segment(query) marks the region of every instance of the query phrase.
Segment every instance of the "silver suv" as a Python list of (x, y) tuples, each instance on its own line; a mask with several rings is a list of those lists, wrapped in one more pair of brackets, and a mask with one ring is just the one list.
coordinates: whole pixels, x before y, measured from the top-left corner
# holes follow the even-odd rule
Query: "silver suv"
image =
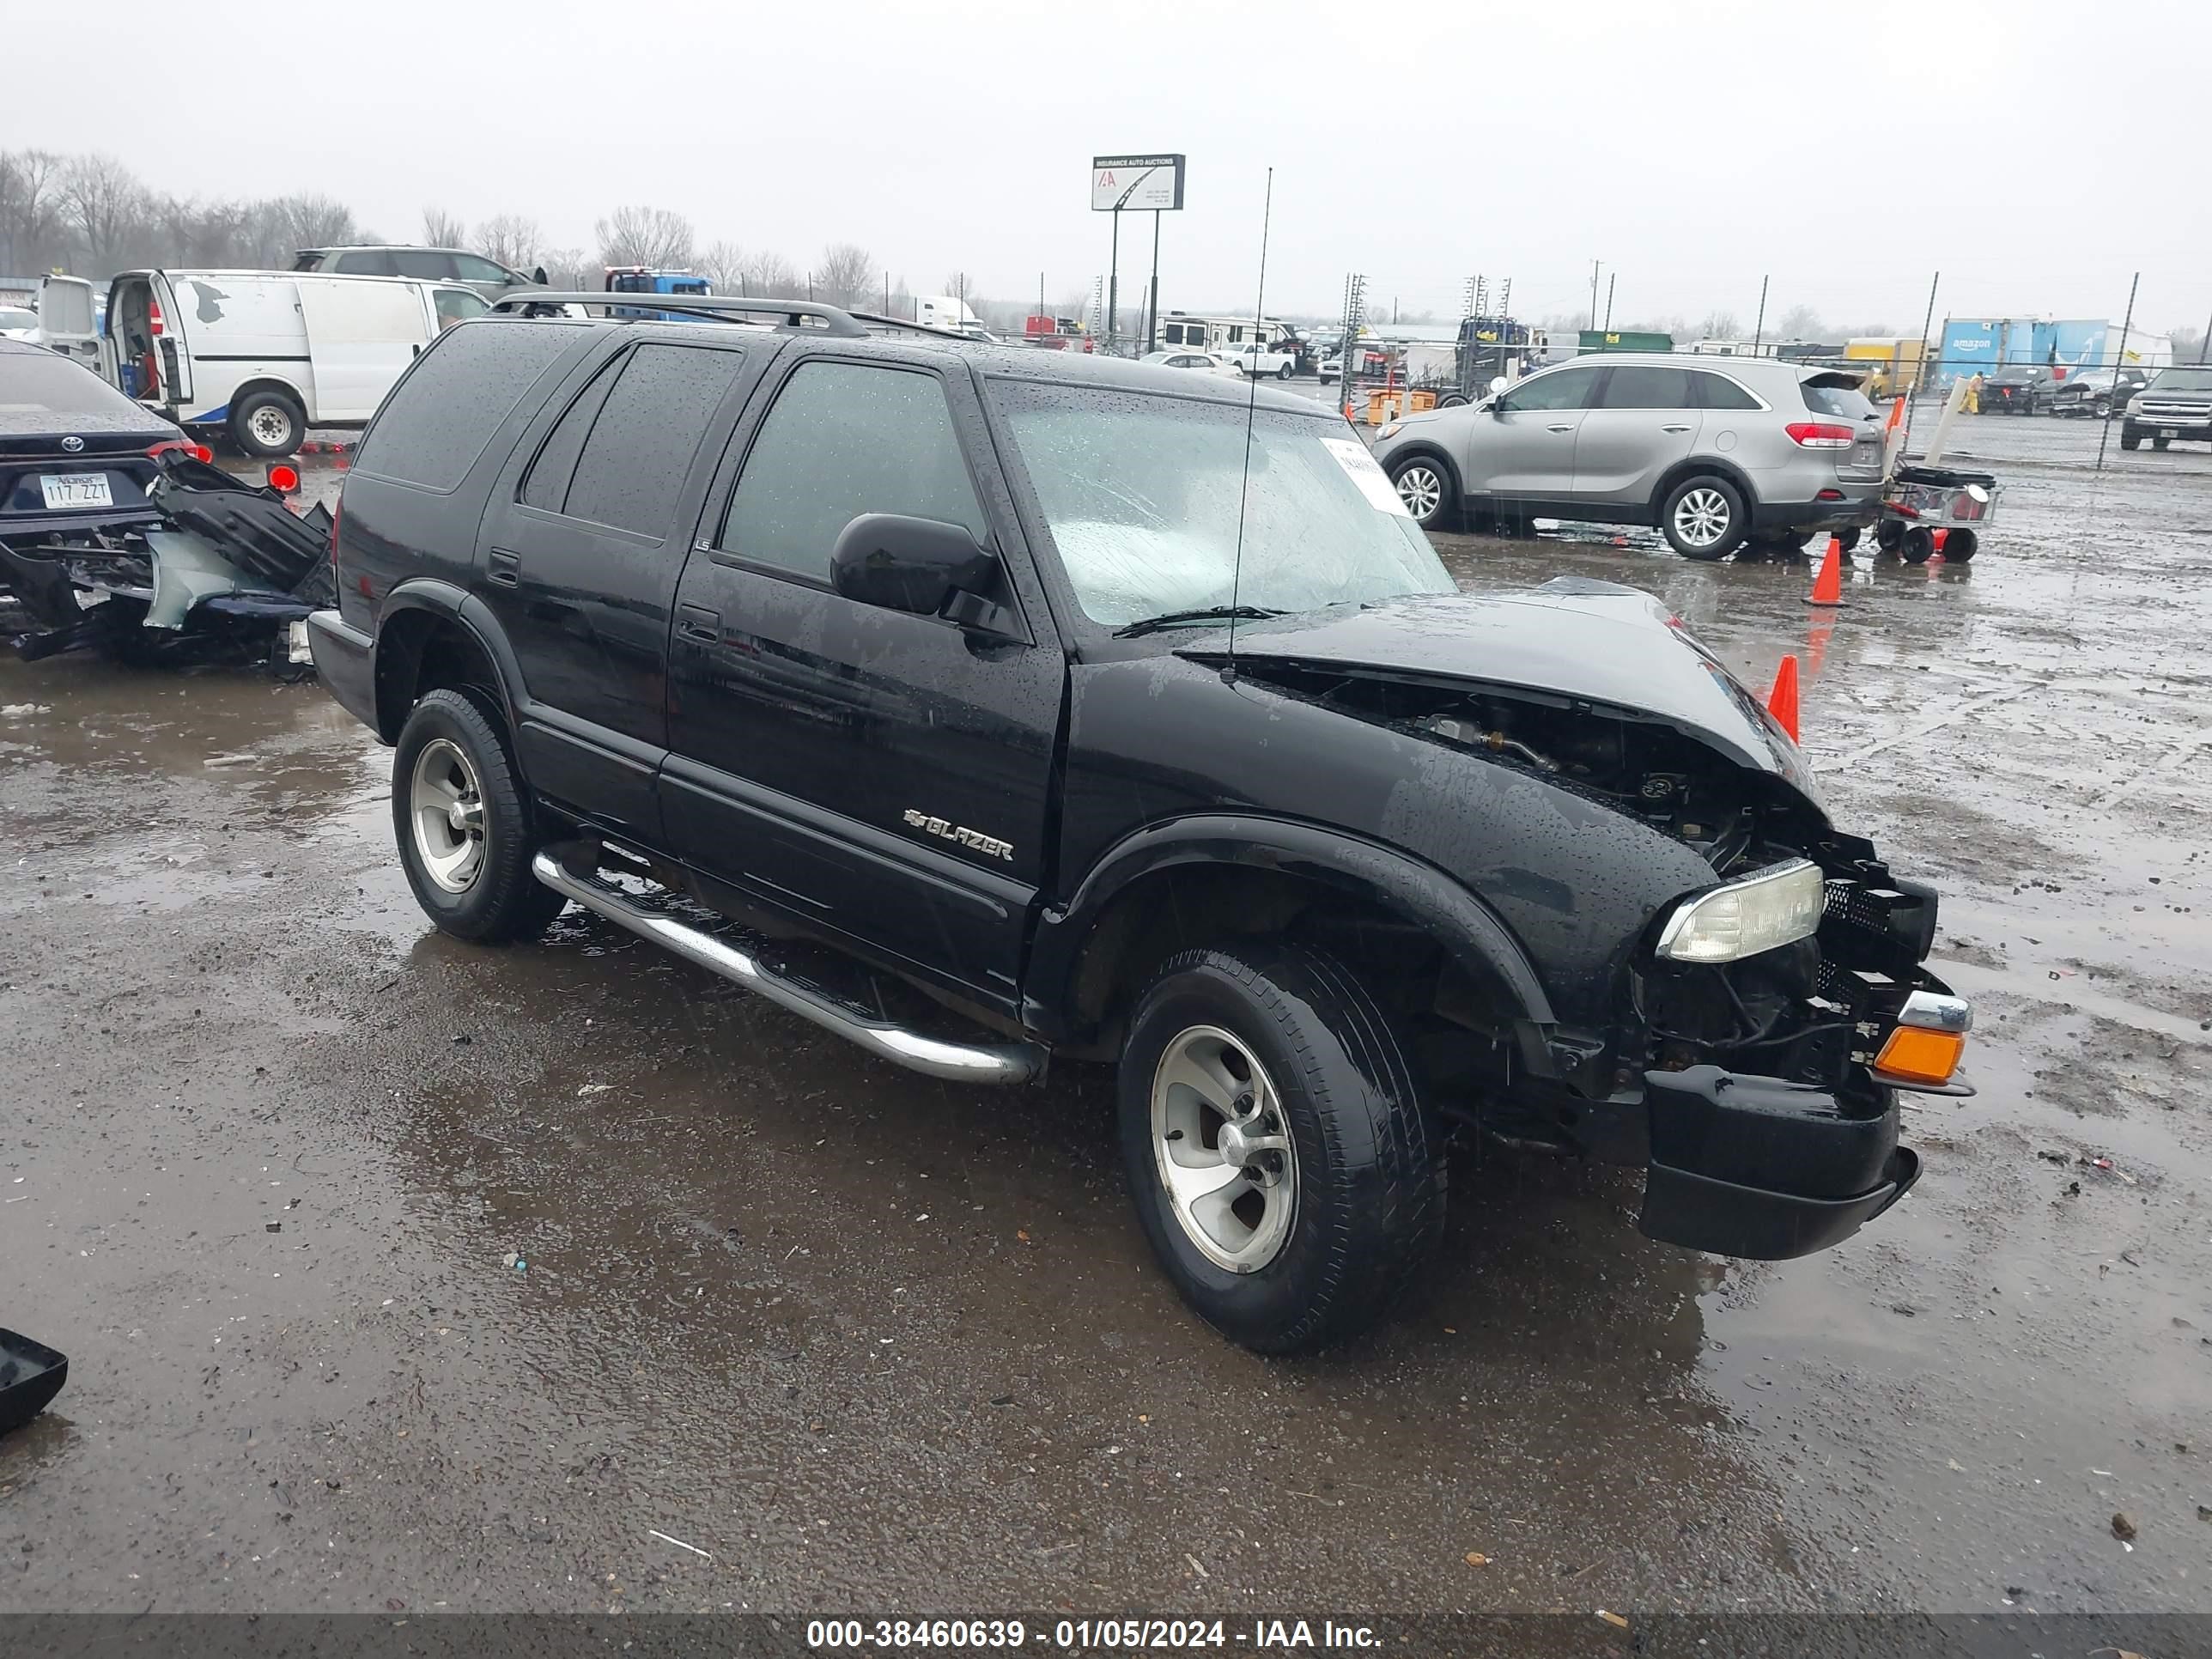
[(1536, 517), (1659, 526), (1677, 552), (1693, 560), (1717, 560), (1743, 544), (1800, 549), (1820, 532), (1844, 532), (1847, 544), (1876, 518), (1884, 465), (1881, 419), (1858, 387), (1863, 376), (1781, 361), (1620, 353), (1586, 357), (1538, 372), (1474, 404), (1413, 415), (1383, 428), (1373, 452), (1424, 528), (1445, 528), (1464, 511), (1480, 520), (1517, 521)]

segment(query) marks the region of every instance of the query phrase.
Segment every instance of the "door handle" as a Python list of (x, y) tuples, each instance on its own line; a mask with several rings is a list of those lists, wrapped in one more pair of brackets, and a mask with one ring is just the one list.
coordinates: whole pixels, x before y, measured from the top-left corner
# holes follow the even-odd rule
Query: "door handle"
[(1687, 423), (1668, 423), (1662, 425), (1662, 431), (1676, 434), (1689, 432), (1692, 428)]
[(520, 586), (520, 555), (509, 550), (493, 548), (488, 556), (488, 580), (491, 584), (513, 588)]
[(720, 619), (717, 611), (687, 604), (679, 606), (678, 633), (685, 638), (707, 644), (719, 644), (721, 637)]

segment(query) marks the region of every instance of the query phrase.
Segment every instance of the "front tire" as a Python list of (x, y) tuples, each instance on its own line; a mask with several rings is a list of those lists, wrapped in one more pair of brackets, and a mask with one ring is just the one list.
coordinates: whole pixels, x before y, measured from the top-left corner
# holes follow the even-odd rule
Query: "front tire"
[(2120, 440), (2120, 447), (2124, 451), (2134, 451), (2139, 448), (2142, 440), (2140, 432), (2132, 428), (2124, 427)]
[(533, 813), (501, 732), (473, 697), (458, 690), (443, 687), (426, 693), (415, 705), (398, 738), (393, 761), (392, 806), (400, 858), (418, 902), (441, 932), (484, 944), (534, 938), (561, 912), (564, 899), (533, 878), (530, 864), (538, 845)]
[(1741, 544), (1748, 532), (1748, 515), (1741, 494), (1727, 479), (1713, 475), (1699, 475), (1683, 481), (1668, 497), (1662, 513), (1662, 528), (1670, 545), (1683, 557), (1700, 562), (1717, 561)]
[(1432, 455), (1417, 454), (1405, 461), (1391, 472), (1391, 480), (1408, 513), (1424, 532), (1446, 528), (1456, 493), (1456, 484), (1447, 465)]
[(1304, 947), (1240, 945), (1184, 952), (1167, 961), (1139, 1000), (1121, 1056), (1118, 1087), (1123, 1157), (1140, 1224), (1170, 1279), (1195, 1311), (1231, 1340), (1265, 1354), (1310, 1352), (1348, 1340), (1373, 1322), (1430, 1260), (1443, 1231), (1447, 1166), (1430, 1135), (1410, 1064), (1380, 1006), (1335, 959)]
[(250, 392), (234, 404), (228, 420), (231, 440), (248, 458), (273, 459), (294, 455), (304, 440), (307, 428), (306, 415), (300, 404), (287, 393), (267, 388)]

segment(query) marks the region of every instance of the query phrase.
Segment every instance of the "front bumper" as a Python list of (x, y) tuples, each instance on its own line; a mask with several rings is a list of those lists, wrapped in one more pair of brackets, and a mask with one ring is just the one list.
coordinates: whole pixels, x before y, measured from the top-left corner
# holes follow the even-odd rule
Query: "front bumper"
[(307, 623), (311, 651), (318, 677), (340, 704), (374, 731), (378, 731), (373, 637), (345, 623), (337, 611), (326, 610), (312, 612)]
[(1654, 1239), (1722, 1255), (1771, 1261), (1804, 1255), (1838, 1243), (1901, 1198), (1920, 1175), (1917, 1156), (1898, 1144), (1899, 1112), (1893, 1092), (1878, 1089), (1870, 1112), (1820, 1088), (1700, 1065), (1679, 1071), (1645, 1073), (1650, 1151), (1640, 1230)]
[(2151, 413), (2136, 413), (2126, 416), (2124, 428), (2126, 434), (2137, 437), (2172, 435), (2179, 440), (2196, 441), (2212, 441), (2212, 420), (2201, 416), (2187, 417), (2165, 417)]

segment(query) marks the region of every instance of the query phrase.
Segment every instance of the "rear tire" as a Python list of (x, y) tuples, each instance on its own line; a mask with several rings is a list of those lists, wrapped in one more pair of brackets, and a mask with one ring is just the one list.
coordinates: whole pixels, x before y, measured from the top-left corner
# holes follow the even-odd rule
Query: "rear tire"
[(459, 690), (440, 687), (417, 700), (401, 732), (393, 757), (392, 807), (400, 857), (418, 902), (441, 931), (482, 944), (527, 939), (541, 933), (566, 904), (562, 896), (534, 879), (530, 866), (538, 844), (532, 809), (513, 762), (503, 732), (473, 697)]
[(1947, 563), (1965, 563), (1972, 561), (1978, 549), (1978, 533), (1970, 529), (1955, 528), (1948, 531), (1945, 538), (1943, 552)]
[(1884, 520), (1876, 526), (1875, 537), (1877, 550), (1882, 554), (1894, 556), (1901, 551), (1905, 533), (1905, 526), (1893, 520)]
[(234, 404), (228, 420), (231, 441), (249, 458), (276, 459), (295, 454), (304, 440), (307, 428), (305, 412), (295, 400), (283, 392), (264, 388), (250, 392)]
[(1917, 565), (1925, 563), (1934, 553), (1933, 534), (1927, 528), (1917, 526), (1905, 532), (1899, 551), (1905, 562)]
[(1714, 562), (1725, 556), (1744, 541), (1748, 532), (1748, 514), (1741, 494), (1727, 479), (1713, 475), (1698, 475), (1683, 481), (1668, 497), (1660, 517), (1662, 531), (1670, 545), (1682, 556), (1698, 562)]
[(1391, 481), (1409, 514), (1424, 531), (1443, 530), (1449, 526), (1456, 501), (1457, 484), (1448, 465), (1431, 454), (1420, 453), (1409, 458), (1392, 471)]
[(2162, 452), (2166, 451), (2169, 447), (2172, 441), (2163, 436), (2153, 438), (2152, 442), (2154, 451)]
[(1287, 362), (1279, 366), (1277, 371), (1276, 377), (1280, 380), (1288, 380), (1291, 376), (1291, 367)]
[(1862, 530), (1856, 526), (1851, 526), (1837, 532), (1839, 546), (1842, 552), (1848, 554), (1856, 550), (1862, 539)]
[(1414, 1075), (1388, 1018), (1364, 987), (1332, 957), (1300, 946), (1242, 945), (1188, 951), (1168, 960), (1139, 1002), (1124, 1048), (1117, 1082), (1124, 1160), (1140, 1224), (1167, 1273), (1192, 1309), (1229, 1338), (1264, 1354), (1310, 1352), (1348, 1340), (1373, 1323), (1431, 1259), (1443, 1228), (1446, 1163), (1431, 1140)]

